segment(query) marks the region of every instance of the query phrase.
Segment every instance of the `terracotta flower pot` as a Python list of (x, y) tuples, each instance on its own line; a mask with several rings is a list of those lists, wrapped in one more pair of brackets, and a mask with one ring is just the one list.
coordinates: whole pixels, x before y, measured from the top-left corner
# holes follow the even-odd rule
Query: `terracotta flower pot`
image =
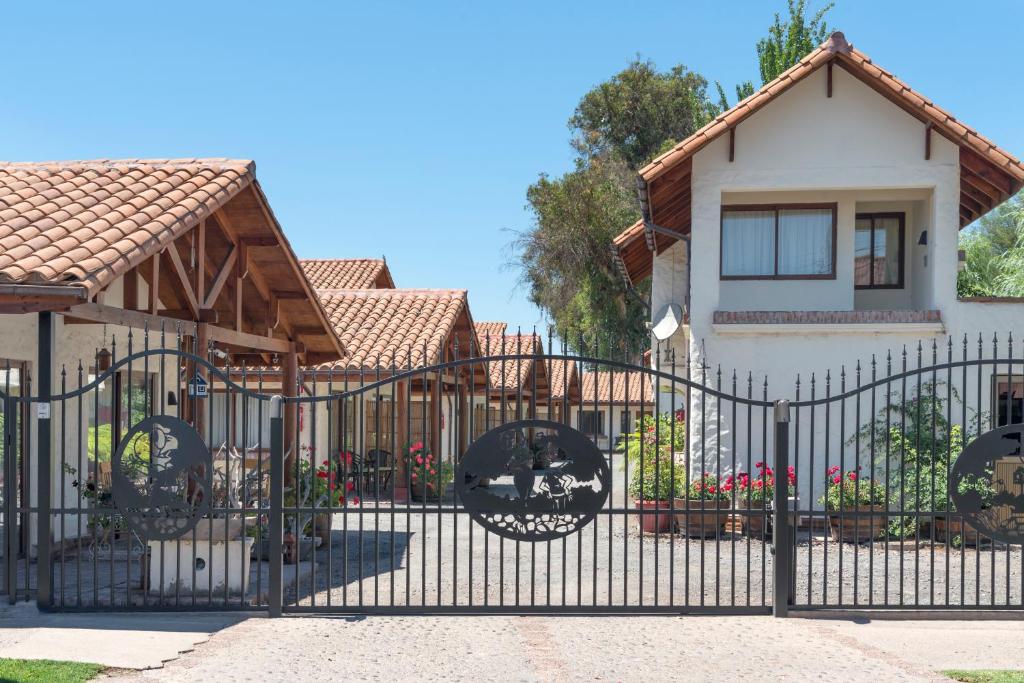
[(332, 516), (330, 513), (319, 513), (314, 516), (313, 523), (313, 535), (321, 540), (325, 544), (330, 543), (331, 538)]
[[(828, 517), (830, 534), (833, 541), (839, 542), (858, 543), (865, 542), (883, 536), (887, 533), (888, 516), (884, 505), (863, 505), (846, 508), (842, 514), (831, 510)], [(872, 512), (877, 514), (865, 515), (849, 515), (845, 513), (862, 513)]]
[(663, 500), (659, 501), (651, 500), (634, 500), (637, 510), (644, 510), (643, 514), (637, 514), (641, 531), (645, 533), (667, 533), (671, 531), (672, 525), (672, 514), (659, 511), (671, 509), (671, 501)]
[(692, 499), (688, 501), (684, 498), (676, 498), (674, 504), (676, 512), (676, 524), (680, 534), (692, 537), (701, 538), (716, 537), (722, 534), (729, 516), (728, 511), (732, 502), (725, 500), (696, 500)]
[(747, 501), (745, 500), (737, 500), (736, 509), (744, 512), (741, 516), (744, 532), (754, 537), (770, 537), (772, 534), (772, 510), (758, 502), (751, 501), (748, 509)]
[(932, 524), (932, 536), (935, 542), (942, 543), (953, 543), (958, 536), (961, 544), (965, 546), (974, 546), (986, 543), (989, 539), (982, 536), (974, 526), (964, 521), (959, 515), (951, 517), (934, 517)]

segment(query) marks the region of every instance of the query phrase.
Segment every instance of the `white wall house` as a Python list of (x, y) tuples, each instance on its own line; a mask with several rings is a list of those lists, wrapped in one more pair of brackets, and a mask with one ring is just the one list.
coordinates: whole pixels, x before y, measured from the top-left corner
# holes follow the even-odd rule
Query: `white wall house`
[[(965, 335), (974, 358), (980, 333), (990, 353), (992, 333), (1024, 338), (1024, 301), (957, 298), (958, 231), (1018, 191), (1024, 181), (1024, 165), (897, 80), (837, 34), (797, 65), (641, 170), (644, 219), (615, 239), (623, 272), (630, 284), (652, 276), (651, 310), (655, 318), (667, 303), (677, 303), (685, 310), (685, 321), (670, 338), (658, 344), (656, 359), (674, 351), (681, 376), (687, 376), (687, 358), (694, 381), (710, 385), (718, 368), (738, 371), (744, 397), (748, 375), (759, 399), (766, 379), (769, 398), (794, 398), (797, 377), (807, 399), (813, 373), (818, 397), (825, 394), (825, 371), (831, 371), (831, 391), (838, 391), (844, 367), (847, 390), (855, 386), (858, 361), (864, 383), (870, 378), (874, 358), (878, 375), (884, 374), (889, 353), (897, 371), (906, 347), (909, 367), (916, 367), (918, 341), (923, 342), (922, 363), (931, 363), (933, 341), (939, 360), (945, 360), (951, 339), (953, 355), (960, 359)], [(732, 457), (744, 460), (771, 452), (771, 438), (762, 450), (760, 417), (732, 419), (729, 409), (709, 401), (689, 406), (695, 438), (713, 445), (718, 466), (730, 470)], [(988, 376), (963, 388), (980, 394), (983, 409), (989, 410), (997, 379)], [(1017, 366), (1017, 396), (1024, 395)], [(805, 433), (803, 447), (813, 442)], [(833, 447), (830, 458), (844, 449)]]
[[(22, 505), (40, 505), (48, 452), (50, 504), (67, 511), (59, 515), (26, 514), (32, 540), (40, 519), (51, 519), (53, 541), (102, 534), (89, 512), (98, 505), (86, 490), (89, 483), (101, 494), (110, 492), (112, 453), (133, 426), (152, 414), (179, 417), (191, 425), (214, 452), (223, 437), (217, 433), (235, 428), (214, 410), (215, 398), (190, 397), (185, 385), (196, 373), (204, 375), (215, 393), (225, 386), (203, 366), (174, 354), (179, 350), (191, 351), (222, 367), (232, 360), (274, 355), (295, 362), (322, 362), (341, 357), (340, 346), (272, 215), (257, 181), (252, 161), (200, 160), (113, 160), (0, 164), (0, 234), (0, 392), (44, 398), (14, 406), (21, 433), (14, 486)], [(119, 364), (130, 354), (164, 351)]]

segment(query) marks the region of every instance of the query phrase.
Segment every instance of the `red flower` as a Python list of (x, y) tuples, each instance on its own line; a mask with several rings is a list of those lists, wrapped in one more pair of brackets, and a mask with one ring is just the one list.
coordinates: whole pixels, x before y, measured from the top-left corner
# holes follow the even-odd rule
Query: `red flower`
[(353, 481), (347, 481), (345, 487), (346, 491), (350, 491), (354, 490), (355, 486)]
[(360, 503), (360, 498), (357, 496), (353, 496), (351, 499), (352, 504), (355, 505), (359, 505)]
[(755, 467), (758, 469), (763, 469), (764, 465), (765, 464), (761, 461), (759, 461), (755, 463)]
[(847, 477), (848, 477), (850, 481), (856, 481), (858, 477), (856, 473), (852, 471), (847, 473)]
[(841, 480), (841, 476), (837, 475), (832, 479), (832, 480), (834, 484), (840, 484)]
[(318, 471), (316, 474), (317, 477), (322, 479), (326, 479), (328, 475), (327, 476), (327, 472), (323, 471)]
[(828, 469), (827, 472), (828, 475), (831, 476), (837, 473), (840, 469), (839, 465), (834, 465)]

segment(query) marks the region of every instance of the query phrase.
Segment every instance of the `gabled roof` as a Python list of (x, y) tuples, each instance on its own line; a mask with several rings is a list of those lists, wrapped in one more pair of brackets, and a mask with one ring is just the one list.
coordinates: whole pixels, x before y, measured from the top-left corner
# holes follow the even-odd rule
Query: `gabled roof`
[(550, 397), (553, 402), (568, 399), (573, 406), (579, 402), (581, 394), (581, 384), (577, 363), (567, 359), (551, 359), (546, 362), (548, 381), (550, 388)]
[[(843, 34), (836, 32), (824, 43), (774, 80), (715, 119), (640, 170), (639, 175), (646, 188), (648, 208), (646, 217), (650, 222), (682, 237), (690, 232), (690, 192), (693, 156), (713, 141), (723, 136), (820, 68), (838, 66), (959, 147), (961, 168), (960, 224), (964, 227), (1012, 196), (1024, 186), (1024, 165), (1015, 157), (961, 122), (888, 72), (874, 64), (868, 56), (848, 43)], [(621, 258), (630, 279), (635, 282), (651, 275), (650, 249), (662, 250), (677, 240), (674, 235), (644, 230), (641, 222), (629, 227), (615, 238), (613, 247)]]
[[(253, 161), (224, 159), (103, 159), (90, 161), (0, 162), (0, 280), (8, 300), (28, 300), (43, 288), (60, 303), (41, 303), (35, 310), (68, 311), (76, 299), (84, 301), (155, 255), (172, 251), (192, 269), (186, 248), (176, 241), (215, 231), (219, 236), (212, 247), (207, 237), (207, 261), (226, 263), (229, 250), (244, 266), (245, 275), (240, 299), (246, 309), (238, 320), (266, 320), (271, 306), (259, 297), (287, 300), (273, 327), (275, 336), (288, 334), (301, 340), (304, 358), (339, 358), (343, 351), (257, 181)], [(167, 276), (159, 279), (158, 297), (165, 305), (183, 296)], [(225, 313), (216, 307), (226, 305), (222, 296), (212, 302), (215, 312)], [(266, 335), (266, 327), (249, 332)], [(211, 302), (201, 301), (192, 307), (209, 306)], [(231, 250), (238, 246), (244, 257)], [(204, 230), (207, 223), (217, 229)]]
[(255, 180), (253, 162), (246, 160), (208, 159), (169, 160), (171, 159), (32, 162), (0, 162), (0, 283), (45, 284), (83, 287), (92, 295), (134, 266), (198, 224)]
[(501, 341), (505, 334), (507, 328), (507, 324), (503, 322), (475, 322), (475, 328), (479, 341), (479, 346), (481, 355), (493, 355), (487, 351), (492, 350), (496, 353), (500, 353)]
[(397, 370), (435, 365), (450, 358), (445, 357), (449, 344), (457, 334), (462, 354), (471, 348), (472, 326), (466, 290), (398, 289), (363, 289), (359, 290), (324, 290), (319, 293), (321, 303), (346, 350), (344, 360), (332, 366), (337, 369), (389, 370), (393, 365)]
[(547, 396), (549, 385), (546, 363), (537, 363), (530, 356), (539, 356), (543, 354), (543, 344), (540, 336), (536, 334), (505, 335), (499, 339), (480, 339), (482, 355), (512, 357), (488, 362), (489, 383), (491, 392), (508, 394), (514, 392), (534, 393), (539, 396)]
[(385, 259), (338, 259), (302, 259), (300, 263), (307, 278), (315, 289), (375, 289), (388, 288), (393, 289), (395, 285)]
[(648, 407), (654, 404), (653, 386), (650, 376), (646, 373), (639, 371), (585, 371), (582, 376), (582, 390), (581, 405), (584, 410), (593, 405), (625, 405), (625, 404)]

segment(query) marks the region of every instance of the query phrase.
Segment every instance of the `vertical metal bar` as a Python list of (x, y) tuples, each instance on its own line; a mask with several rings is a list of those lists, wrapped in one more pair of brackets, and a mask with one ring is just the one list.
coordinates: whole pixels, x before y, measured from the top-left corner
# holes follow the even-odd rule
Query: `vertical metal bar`
[[(792, 599), (790, 592), (791, 579), (790, 518), (788, 507), (788, 487), (778, 484), (778, 479), (774, 491), (774, 522), (773, 539), (774, 561), (774, 585), (773, 616), (780, 618), (788, 616), (788, 609)], [(786, 473), (789, 463), (789, 434), (790, 406), (788, 400), (777, 400), (774, 407), (776, 472)]]
[(270, 409), (270, 526), (269, 537), (269, 559), (270, 565), (268, 610), (271, 617), (278, 617), (282, 615), (283, 609), (283, 495), (284, 469), (284, 433), (283, 416), (284, 400), (279, 394), (271, 398)]
[[(9, 396), (9, 379), (5, 383), (8, 393), (4, 402), (4, 499), (5, 563), (5, 582), (9, 603), (14, 604), (17, 598), (17, 578), (18, 526), (16, 476), (17, 478), (17, 443), (16, 434), (19, 403)], [(8, 364), (7, 377), (9, 378), (10, 368)], [(19, 370), (19, 380), (23, 380)]]
[[(55, 314), (49, 310), (38, 313), (37, 382), (37, 393), (39, 410), (37, 414), (38, 492), (38, 514), (37, 599), (40, 609), (49, 609), (52, 605), (52, 535), (50, 511), (51, 505), (51, 450), (52, 444), (50, 408), (55, 350)], [(31, 508), (30, 497), (25, 508)]]

